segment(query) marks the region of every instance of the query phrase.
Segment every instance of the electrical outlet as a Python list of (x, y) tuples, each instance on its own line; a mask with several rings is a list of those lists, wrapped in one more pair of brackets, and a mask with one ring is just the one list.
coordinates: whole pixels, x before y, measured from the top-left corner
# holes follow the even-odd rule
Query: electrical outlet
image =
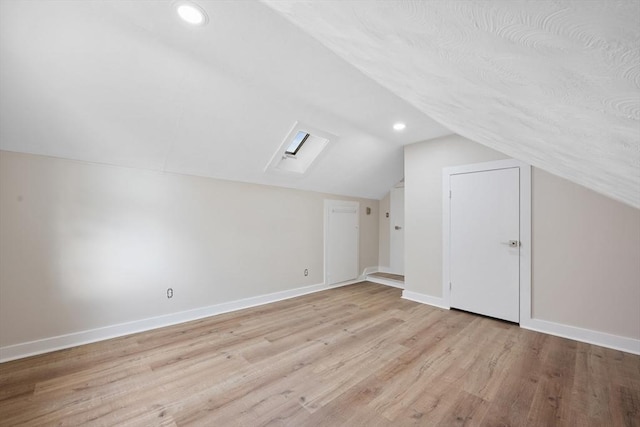
[(308, 269), (305, 269), (304, 272), (304, 276), (308, 276), (309, 272)]
[(170, 299), (173, 297), (174, 292), (172, 288), (168, 288), (167, 291), (167, 298)]

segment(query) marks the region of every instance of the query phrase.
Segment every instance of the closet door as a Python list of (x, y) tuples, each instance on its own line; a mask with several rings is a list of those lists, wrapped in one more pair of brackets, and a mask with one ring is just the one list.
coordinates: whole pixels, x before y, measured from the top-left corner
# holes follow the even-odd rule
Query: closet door
[(514, 322), (519, 322), (520, 238), (519, 234), (520, 200), (519, 168), (510, 168), (457, 174), (450, 176), (450, 295), (452, 307)]
[(326, 201), (325, 206), (325, 280), (327, 285), (353, 280), (358, 277), (359, 257), (359, 202)]

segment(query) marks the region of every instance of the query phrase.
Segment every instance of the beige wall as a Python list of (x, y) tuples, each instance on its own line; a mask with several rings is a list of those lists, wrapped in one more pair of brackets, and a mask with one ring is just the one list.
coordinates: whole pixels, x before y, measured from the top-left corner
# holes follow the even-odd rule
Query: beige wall
[(640, 210), (610, 199), (586, 188), (538, 169), (534, 168), (532, 179), (532, 317), (555, 322), (632, 338), (640, 338)]
[(442, 167), (482, 162), (507, 158), (506, 156), (460, 136), (454, 135), (420, 143), (405, 146), (405, 290), (442, 298)]
[[(323, 283), (323, 199), (360, 200), (360, 269), (378, 264), (378, 201), (348, 198), (318, 193), (100, 165), (0, 151), (0, 346), (4, 346), (142, 319), (315, 284)], [(175, 296), (170, 300), (165, 297), (168, 286), (174, 288)], [(374, 211), (366, 216), (367, 205)], [(308, 278), (303, 273), (305, 268), (310, 269)]]
[[(532, 175), (532, 316), (537, 319), (636, 339), (640, 336), (640, 211), (605, 197), (558, 177), (533, 168)], [(434, 297), (442, 297), (442, 167), (502, 159), (506, 156), (460, 136), (450, 136), (405, 147), (405, 211), (406, 242), (405, 289)]]
[(379, 253), (378, 258), (379, 266), (385, 268), (389, 268), (390, 264), (390, 219), (386, 216), (390, 211), (390, 193), (387, 193), (385, 197), (379, 201), (379, 207), (380, 211), (379, 220)]

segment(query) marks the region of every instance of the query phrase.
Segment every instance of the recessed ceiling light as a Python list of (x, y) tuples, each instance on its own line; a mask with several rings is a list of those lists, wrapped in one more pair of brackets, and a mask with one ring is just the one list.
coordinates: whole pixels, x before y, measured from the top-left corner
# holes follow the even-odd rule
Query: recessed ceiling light
[(206, 13), (203, 8), (194, 3), (189, 2), (185, 1), (181, 1), (176, 4), (176, 10), (181, 19), (190, 24), (196, 26), (202, 26), (208, 22), (208, 18)]
[(393, 125), (393, 129), (397, 131), (400, 131), (405, 129), (406, 127), (407, 126), (403, 123), (399, 122)]

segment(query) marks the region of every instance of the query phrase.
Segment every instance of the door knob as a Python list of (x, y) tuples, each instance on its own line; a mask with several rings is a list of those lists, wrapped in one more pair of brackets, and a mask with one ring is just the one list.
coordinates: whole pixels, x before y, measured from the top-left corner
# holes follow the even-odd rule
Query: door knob
[(512, 247), (516, 247), (520, 246), (520, 242), (517, 240), (509, 240), (508, 243), (509, 246)]
[(395, 229), (395, 230), (399, 230), (403, 228), (401, 226), (397, 226), (396, 224)]

